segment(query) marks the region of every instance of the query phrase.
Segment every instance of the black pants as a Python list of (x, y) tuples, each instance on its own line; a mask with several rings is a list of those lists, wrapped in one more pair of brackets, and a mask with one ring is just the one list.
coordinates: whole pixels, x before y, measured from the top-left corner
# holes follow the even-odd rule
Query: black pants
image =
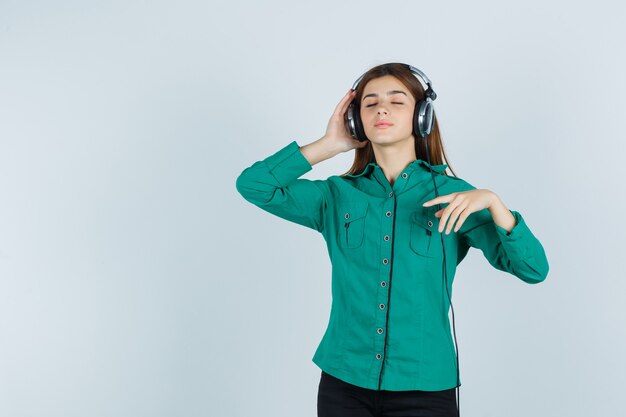
[(348, 383), (322, 371), (317, 398), (317, 417), (457, 417), (455, 388), (439, 391), (422, 391), (418, 390), (402, 391), (373, 390), (360, 387)]

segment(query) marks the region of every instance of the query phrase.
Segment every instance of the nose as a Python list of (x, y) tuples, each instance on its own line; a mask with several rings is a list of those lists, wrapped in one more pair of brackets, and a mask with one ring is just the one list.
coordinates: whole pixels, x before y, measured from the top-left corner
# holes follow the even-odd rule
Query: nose
[(379, 108), (378, 111), (379, 116), (381, 114), (387, 114), (387, 111), (384, 109)]

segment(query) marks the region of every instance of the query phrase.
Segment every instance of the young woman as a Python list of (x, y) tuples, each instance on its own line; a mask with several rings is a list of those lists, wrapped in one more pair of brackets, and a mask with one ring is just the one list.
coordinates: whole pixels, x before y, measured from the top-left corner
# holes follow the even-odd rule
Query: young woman
[[(236, 180), (237, 191), (248, 201), (268, 212), (320, 232), (326, 241), (332, 267), (332, 305), (328, 327), (312, 359), (322, 370), (318, 394), (318, 416), (457, 416), (459, 412), (454, 390), (461, 384), (458, 372), (458, 358), (452, 341), (448, 316), (456, 267), (465, 257), (470, 247), (479, 248), (491, 265), (530, 284), (544, 281), (550, 268), (543, 248), (518, 211), (509, 210), (494, 191), (476, 188), (464, 180), (446, 173), (445, 154), (432, 102), (436, 98), (429, 79), (418, 69), (402, 63), (389, 63), (372, 68), (360, 77), (337, 105), (323, 137), (302, 147), (295, 141), (243, 170)], [(323, 180), (300, 179), (316, 163), (352, 149), (356, 152), (354, 162), (348, 173)]]

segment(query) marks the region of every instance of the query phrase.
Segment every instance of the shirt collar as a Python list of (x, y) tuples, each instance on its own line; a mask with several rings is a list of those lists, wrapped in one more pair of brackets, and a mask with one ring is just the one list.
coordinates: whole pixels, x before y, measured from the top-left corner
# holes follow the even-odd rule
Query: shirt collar
[[(416, 159), (409, 164), (403, 171), (407, 174), (419, 167), (426, 172), (430, 172), (431, 167), (435, 172), (444, 173), (448, 166), (447, 164), (432, 165), (425, 161), (421, 159)], [(375, 168), (380, 166), (375, 162), (369, 162), (365, 167), (361, 173), (357, 174), (347, 174), (346, 177), (353, 177), (368, 176)]]

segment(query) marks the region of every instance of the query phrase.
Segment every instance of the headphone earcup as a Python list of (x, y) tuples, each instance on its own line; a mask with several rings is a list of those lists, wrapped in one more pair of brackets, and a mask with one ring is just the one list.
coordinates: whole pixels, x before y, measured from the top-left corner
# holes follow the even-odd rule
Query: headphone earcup
[(414, 114), (414, 131), (420, 136), (418, 137), (424, 138), (431, 133), (433, 125), (434, 115), (434, 111), (432, 103), (430, 99), (426, 99), (428, 100), (421, 101), (416, 104), (416, 108)]
[(360, 112), (358, 108), (358, 106), (356, 110), (355, 120), (355, 124), (357, 132), (357, 136), (358, 140), (363, 141), (369, 140), (368, 139), (366, 135), (365, 132), (360, 116)]
[(356, 131), (354, 125), (354, 121), (353, 114), (354, 110), (352, 102), (351, 105), (350, 103), (346, 112), (345, 118), (348, 129), (348, 131), (351, 136), (356, 139)]
[(347, 113), (348, 115), (348, 125), (350, 133), (354, 138), (360, 141), (364, 141), (368, 139), (365, 133), (360, 116), (360, 110), (358, 105), (351, 103), (349, 106)]

